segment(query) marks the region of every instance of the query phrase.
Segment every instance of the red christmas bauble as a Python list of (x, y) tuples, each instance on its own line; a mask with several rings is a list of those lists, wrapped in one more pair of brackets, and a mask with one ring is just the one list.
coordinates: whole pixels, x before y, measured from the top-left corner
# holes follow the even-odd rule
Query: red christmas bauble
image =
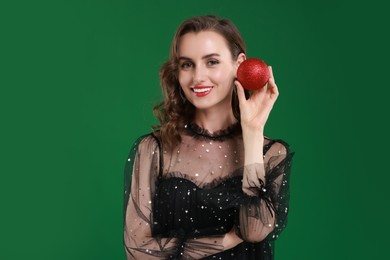
[(239, 67), (237, 71), (237, 78), (244, 88), (251, 91), (253, 90), (257, 90), (265, 86), (269, 79), (270, 75), (267, 64), (263, 61), (259, 59), (255, 58), (249, 58), (242, 62)]

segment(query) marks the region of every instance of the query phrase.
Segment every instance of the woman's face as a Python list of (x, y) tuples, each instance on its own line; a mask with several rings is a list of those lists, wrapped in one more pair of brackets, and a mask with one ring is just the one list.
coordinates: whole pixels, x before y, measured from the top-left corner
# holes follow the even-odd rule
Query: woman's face
[(202, 31), (198, 33), (188, 33), (182, 36), (179, 43), (179, 70), (178, 77), (180, 85), (186, 97), (196, 108), (201, 110), (217, 108), (225, 112), (231, 110), (231, 99), (233, 84), (238, 66), (245, 58), (245, 54), (240, 54), (238, 59), (235, 62), (232, 58), (232, 55), (223, 37), (218, 33), (211, 31)]

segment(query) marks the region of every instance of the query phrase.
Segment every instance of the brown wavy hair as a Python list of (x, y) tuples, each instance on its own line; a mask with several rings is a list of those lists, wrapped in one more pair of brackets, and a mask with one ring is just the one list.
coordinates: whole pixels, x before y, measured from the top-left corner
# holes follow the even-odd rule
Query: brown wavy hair
[[(219, 18), (211, 15), (201, 16), (193, 17), (185, 21), (180, 25), (175, 34), (172, 42), (168, 61), (163, 64), (160, 70), (160, 83), (162, 88), (164, 99), (154, 107), (153, 111), (161, 124), (153, 127), (154, 134), (160, 138), (164, 146), (164, 149), (173, 149), (181, 142), (181, 138), (180, 134), (186, 124), (190, 122), (193, 118), (195, 113), (195, 107), (184, 98), (178, 78), (179, 58), (179, 43), (182, 36), (191, 32), (197, 33), (203, 31), (212, 31), (218, 33), (224, 37), (232, 55), (232, 59), (236, 60), (241, 52), (245, 54), (246, 50), (244, 41), (236, 26), (228, 20)], [(234, 90), (233, 92), (232, 105), (234, 116), (239, 120), (240, 116), (238, 98)]]

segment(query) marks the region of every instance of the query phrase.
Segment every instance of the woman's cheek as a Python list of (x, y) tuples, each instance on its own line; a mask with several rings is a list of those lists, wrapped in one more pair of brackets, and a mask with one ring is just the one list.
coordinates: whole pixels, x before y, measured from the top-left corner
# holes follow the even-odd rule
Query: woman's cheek
[[(214, 84), (223, 85), (231, 85), (234, 79), (234, 74), (232, 74), (232, 72), (228, 70), (219, 70), (214, 72), (211, 78)], [(229, 76), (230, 75), (232, 76)]]
[(186, 87), (186, 81), (184, 76), (183, 73), (179, 73), (178, 77), (180, 86), (182, 87)]
[(224, 77), (224, 75), (223, 71), (219, 70), (218, 71), (214, 71), (211, 75), (211, 79), (215, 82), (213, 83), (220, 83), (218, 84), (222, 83), (220, 82), (223, 81)]
[(179, 72), (178, 78), (179, 82), (182, 87), (188, 87), (190, 79), (190, 76), (189, 78), (188, 73), (183, 72)]

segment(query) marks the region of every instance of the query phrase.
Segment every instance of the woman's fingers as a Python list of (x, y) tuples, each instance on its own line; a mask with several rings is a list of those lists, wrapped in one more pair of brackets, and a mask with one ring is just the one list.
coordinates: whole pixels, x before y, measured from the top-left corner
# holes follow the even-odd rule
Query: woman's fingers
[(270, 73), (270, 77), (268, 83), (267, 90), (268, 92), (269, 90), (271, 99), (276, 99), (278, 97), (279, 93), (277, 86), (275, 82), (274, 76), (273, 73), (272, 66), (268, 66), (269, 71)]
[(235, 80), (235, 83), (234, 81), (236, 88), (239, 101), (239, 104), (243, 104), (246, 100), (245, 93), (244, 89), (240, 82), (237, 80)]
[(268, 68), (270, 75), (270, 80), (271, 78), (274, 79), (273, 70), (272, 71), (272, 66), (268, 66)]

